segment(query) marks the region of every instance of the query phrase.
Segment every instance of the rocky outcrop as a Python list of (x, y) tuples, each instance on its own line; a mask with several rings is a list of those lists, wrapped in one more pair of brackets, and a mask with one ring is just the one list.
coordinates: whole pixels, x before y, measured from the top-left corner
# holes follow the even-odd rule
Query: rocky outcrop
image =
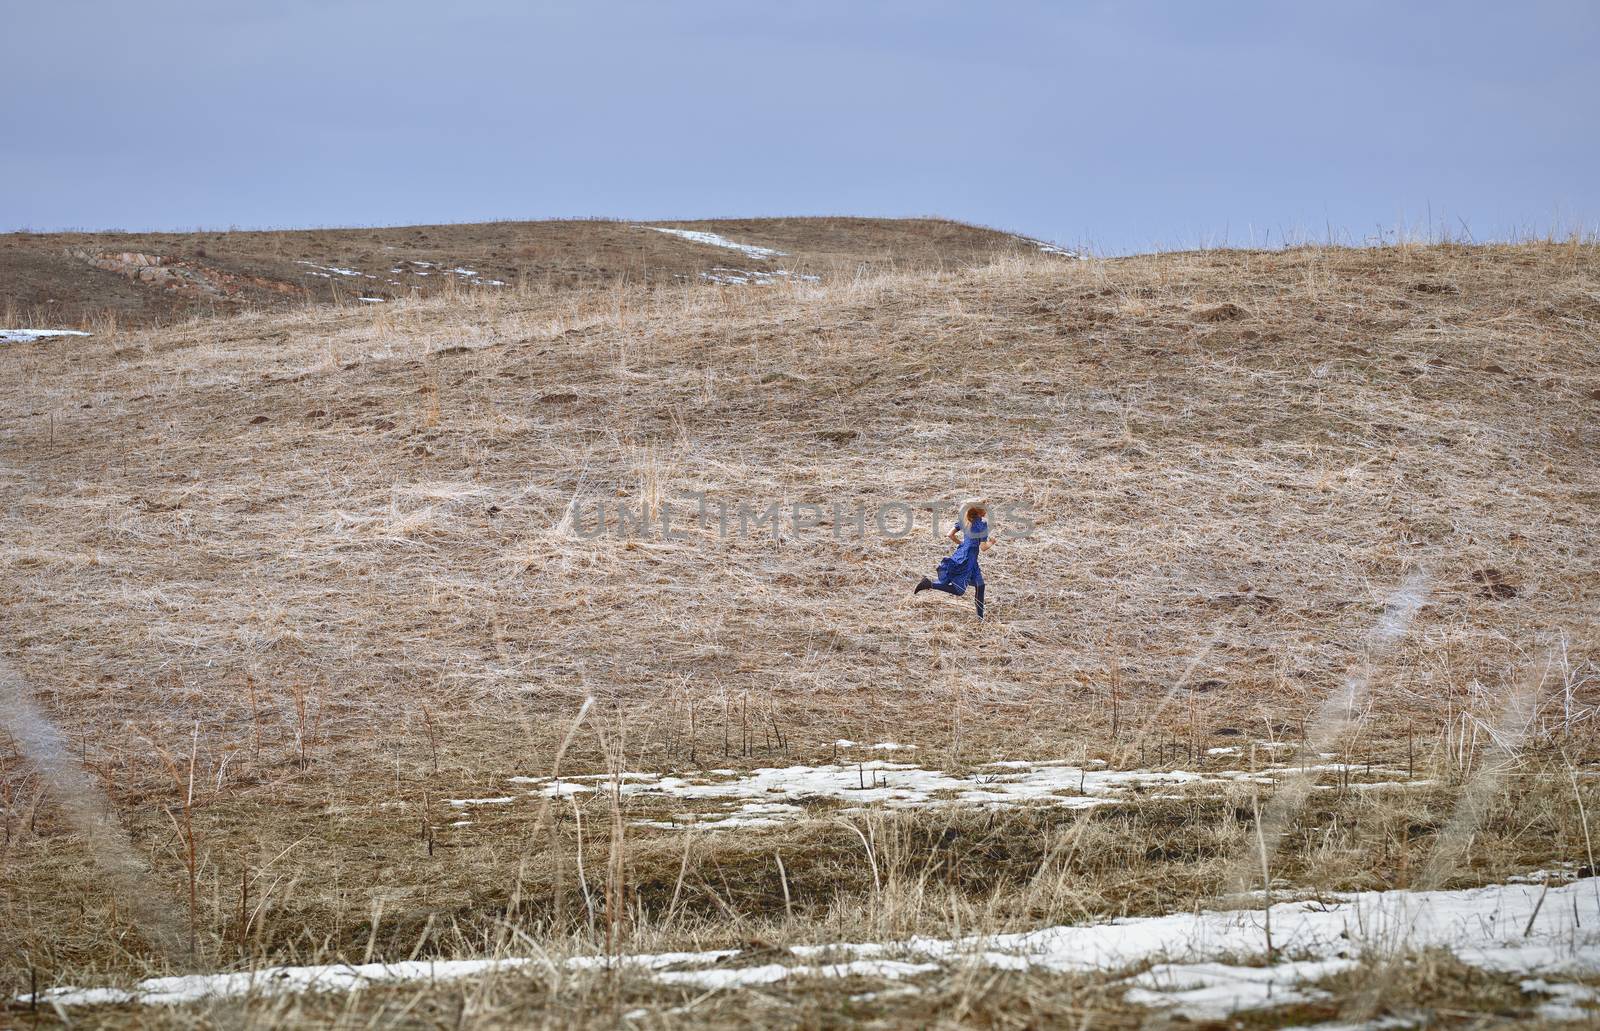
[(122, 275), (137, 282), (194, 298), (232, 299), (248, 289), (264, 290), (282, 294), (297, 294), (301, 289), (292, 283), (258, 277), (237, 275), (192, 262), (166, 256), (134, 252), (95, 252), (69, 248), (68, 255), (83, 261), (95, 268)]

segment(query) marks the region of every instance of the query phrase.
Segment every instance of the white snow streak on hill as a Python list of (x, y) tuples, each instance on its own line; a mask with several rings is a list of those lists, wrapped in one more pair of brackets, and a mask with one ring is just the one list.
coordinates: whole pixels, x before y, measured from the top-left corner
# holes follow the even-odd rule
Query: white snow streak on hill
[(737, 243), (715, 233), (651, 226), (638, 227), (645, 228), (695, 242), (735, 250), (755, 260), (765, 260), (772, 257), (785, 256), (786, 252), (754, 245)]
[(1015, 237), (1018, 241), (1036, 246), (1042, 253), (1083, 260), (1088, 260), (1086, 256), (1077, 252), (1062, 248), (1045, 241), (1019, 235)]
[(83, 331), (63, 329), (0, 329), (0, 343), (21, 343), (62, 336), (90, 336), (91, 334)]

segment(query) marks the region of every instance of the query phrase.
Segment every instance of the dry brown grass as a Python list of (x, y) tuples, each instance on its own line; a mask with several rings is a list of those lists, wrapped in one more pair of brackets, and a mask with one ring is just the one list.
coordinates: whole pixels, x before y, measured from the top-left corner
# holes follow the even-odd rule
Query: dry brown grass
[[(721, 266), (747, 271), (779, 269), (847, 278), (863, 272), (960, 268), (1035, 249), (1030, 242), (1004, 232), (941, 219), (810, 217), (640, 223), (587, 219), (391, 227), (173, 233), (0, 233), (0, 329), (18, 325), (104, 329), (116, 325), (168, 325), (188, 317), (317, 306), (355, 305), (359, 295), (399, 298), (470, 292), (466, 279), (445, 271), (467, 266), (479, 279), (543, 290), (600, 289), (612, 284), (661, 285), (700, 281), (701, 274)], [(228, 278), (230, 294), (193, 296), (92, 267), (74, 252), (93, 255), (135, 253), (157, 256)], [(753, 260), (735, 251), (640, 229), (641, 223), (700, 230), (785, 252), (767, 261)], [(409, 262), (431, 262), (424, 275), (391, 272)], [(357, 277), (326, 273), (329, 267), (361, 272)]]
[[(185, 758), (198, 721), (194, 822), (201, 958), (211, 964), (514, 949), (510, 927), (553, 948), (650, 947), (1009, 926), (1193, 905), (1253, 841), (1248, 797), (1095, 813), (926, 814), (887, 821), (876, 878), (853, 831), (828, 821), (698, 843), (685, 887), (682, 836), (614, 826), (597, 799), (578, 842), (570, 808), (483, 815), (471, 835), (450, 829), (441, 798), (504, 795), (510, 774), (547, 774), (584, 698), (598, 700), (564, 756), (564, 770), (691, 769), (827, 760), (835, 737), (917, 743), (919, 761), (956, 770), (994, 759), (1065, 756), (1192, 766), (1210, 745), (1303, 737), (1330, 695), (1365, 684), (1336, 750), (1437, 775), (1434, 794), (1348, 796), (1297, 814), (1274, 875), (1333, 888), (1416, 883), (1464, 781), (1500, 762), (1509, 778), (1472, 805), (1473, 841), (1451, 865), (1452, 884), (1582, 855), (1581, 823), (1557, 774), (1594, 760), (1599, 255), (1588, 245), (1162, 255), (1100, 263), (1031, 257), (946, 273), (879, 273), (757, 289), (622, 285), (578, 292), (534, 287), (378, 307), (243, 317), (0, 351), (0, 567), (6, 654), (106, 786), (173, 899), (186, 898), (190, 870), (164, 809), (182, 810), (160, 751)], [(732, 502), (875, 502), (983, 492), (1036, 513), (1036, 536), (998, 541), (987, 557), (991, 618), (977, 626), (968, 603), (907, 593), (941, 553), (923, 515), (913, 538), (834, 541), (826, 530), (729, 538), (677, 522), (689, 540), (580, 538), (564, 520), (575, 498), (673, 504), (682, 517), (692, 491)], [(52, 814), (48, 792), (10, 755), (0, 887), (9, 988), (24, 990), (29, 965), (64, 980), (159, 967)], [(988, 983), (960, 987), (966, 1011), (1055, 1021), (1082, 1010), (1069, 983), (1060, 1010), (1017, 1010), (1033, 990)], [(1405, 637), (1380, 652), (1367, 645), (1392, 591), (1418, 572), (1428, 596)], [(551, 1004), (551, 1022), (604, 1019), (586, 996)], [(1502, 741), (1515, 685), (1529, 685), (1534, 706)], [(939, 848), (953, 849), (935, 890), (915, 879)], [(628, 919), (582, 901), (612, 883)], [(846, 1019), (804, 1009), (795, 1025)]]

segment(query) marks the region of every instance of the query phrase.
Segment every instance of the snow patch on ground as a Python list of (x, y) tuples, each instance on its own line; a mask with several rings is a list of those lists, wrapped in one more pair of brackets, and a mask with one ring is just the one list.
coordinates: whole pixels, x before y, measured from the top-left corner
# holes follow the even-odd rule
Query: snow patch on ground
[(317, 270), (312, 275), (319, 275), (323, 278), (328, 278), (332, 275), (337, 275), (347, 277), (377, 278), (370, 274), (363, 273), (358, 270), (331, 266), (322, 266), (309, 261), (299, 260), (295, 263)]
[[(1269, 914), (1275, 953), (1298, 957), (1292, 961), (1252, 966), (1237, 960), (1266, 956), (1267, 915), (1262, 910), (1194, 911), (996, 935), (792, 947), (759, 965), (739, 967), (735, 950), (629, 955), (616, 963), (666, 983), (704, 990), (771, 984), (792, 977), (865, 977), (892, 980), (919, 976), (962, 965), (1053, 973), (1134, 973), (1125, 979), (1127, 1001), (1197, 1019), (1220, 1019), (1236, 1012), (1314, 1000), (1324, 996), (1307, 983), (1403, 952), (1439, 947), (1481, 970), (1524, 977), (1523, 991), (1552, 996), (1539, 1010), (1551, 1019), (1589, 1019), (1600, 989), (1550, 981), (1551, 976), (1592, 976), (1600, 972), (1600, 879), (1590, 878), (1555, 888), (1510, 884), (1449, 891), (1367, 891), (1273, 905)], [(152, 978), (131, 987), (57, 987), (40, 992), (36, 1001), (62, 1006), (120, 1003), (172, 1004), (210, 997), (350, 990), (377, 982), (449, 980), (555, 960), (495, 959), (270, 968), (251, 972)], [(605, 956), (579, 956), (561, 963), (566, 970), (607, 970), (615, 961)]]
[(1507, 878), (1508, 883), (1529, 884), (1541, 884), (1551, 881), (1569, 881), (1575, 879), (1578, 875), (1578, 869), (1577, 864), (1569, 862), (1555, 864), (1552, 868), (1538, 870), (1511, 876)]
[(1312, 1025), (1297, 1025), (1279, 1029), (1279, 1031), (1393, 1031), (1420, 1026), (1425, 1022), (1425, 1015), (1392, 1015), (1361, 1022), (1325, 1022)]
[(92, 335), (84, 331), (65, 329), (36, 329), (20, 328), (18, 329), (0, 329), (0, 343), (25, 343), (54, 337), (73, 336), (86, 337)]
[(494, 279), (484, 279), (478, 271), (462, 266), (446, 268), (431, 262), (407, 259), (389, 270), (391, 274), (410, 274), (424, 278), (432, 274), (453, 275), (468, 285), (477, 286), (502, 287), (507, 285), (505, 281)]
[(1193, 1020), (1221, 1020), (1236, 1012), (1311, 1002), (1326, 998), (1329, 993), (1302, 987), (1305, 982), (1319, 980), (1355, 967), (1356, 959), (1333, 959), (1283, 963), (1262, 967), (1239, 966), (1212, 962), (1180, 964), (1158, 964), (1128, 980), (1133, 986), (1124, 994), (1124, 1000), (1133, 1004), (1170, 1010), (1173, 1014)]
[(1046, 241), (1023, 236), (1015, 236), (1018, 241), (1034, 246), (1042, 253), (1080, 260), (1088, 260), (1086, 255), (1060, 247)]
[(709, 271), (700, 273), (701, 279), (722, 285), (770, 285), (786, 279), (808, 282), (820, 282), (820, 276), (792, 272), (785, 269), (778, 269), (770, 272), (741, 270), (718, 266)]
[(131, 989), (103, 988), (53, 989), (39, 993), (37, 1001), (64, 1006), (136, 1003), (148, 1005), (175, 1005), (206, 999), (325, 992), (349, 991), (383, 982), (446, 981), (524, 966), (534, 961), (523, 957), (494, 960), (422, 961), (265, 968), (254, 971), (203, 975), (186, 975), (145, 979)]
[(636, 228), (648, 229), (698, 243), (739, 251), (747, 257), (757, 260), (764, 260), (779, 256), (786, 256), (787, 252), (755, 245), (738, 243), (714, 233), (654, 226), (640, 226)]
[(1586, 985), (1569, 983), (1552, 983), (1541, 978), (1521, 980), (1520, 987), (1525, 993), (1536, 993), (1550, 995), (1551, 999), (1538, 1007), (1537, 1012), (1539, 1016), (1552, 1021), (1568, 1021), (1593, 1020), (1600, 1017), (1600, 1011), (1588, 1007), (1600, 1005), (1600, 989)]
[[(799, 766), (757, 769), (719, 781), (692, 780), (684, 777), (631, 774), (617, 789), (622, 796), (658, 796), (712, 803), (718, 810), (675, 813), (672, 820), (651, 820), (646, 825), (664, 827), (733, 827), (768, 826), (803, 816), (802, 800), (833, 800), (851, 803), (853, 808), (876, 805), (892, 809), (918, 808), (954, 802), (985, 805), (1007, 805), (1029, 800), (1047, 800), (1053, 804), (1082, 807), (1105, 804), (1113, 799), (1091, 794), (1144, 780), (1156, 783), (1182, 783), (1183, 775), (1155, 774), (1107, 774), (1064, 767), (1002, 772), (970, 778), (953, 776), (909, 764), (875, 760), (847, 765)], [(567, 797), (596, 790), (597, 785), (525, 777), (537, 797)], [(1076, 797), (1064, 797), (1057, 793), (1069, 791)]]
[(936, 972), (942, 968), (936, 963), (913, 963), (890, 960), (856, 960), (849, 962), (811, 966), (791, 966), (777, 963), (751, 967), (716, 968), (701, 970), (661, 971), (654, 974), (654, 979), (665, 983), (683, 985), (706, 990), (739, 988), (772, 983), (792, 977), (817, 977), (826, 978), (865, 977), (893, 980)]
[[(848, 813), (872, 806), (890, 809), (915, 809), (954, 804), (991, 808), (1036, 804), (1082, 809), (1125, 801), (1148, 789), (1252, 782), (1265, 784), (1290, 773), (1335, 773), (1346, 777), (1365, 771), (1365, 767), (1335, 763), (1245, 771), (1116, 771), (1058, 761), (1006, 761), (989, 764), (968, 775), (950, 774), (908, 763), (875, 759), (852, 763), (764, 768), (741, 772), (722, 770), (680, 776), (633, 772), (616, 774), (618, 796), (645, 801), (689, 800), (695, 806), (636, 821), (636, 825), (660, 828), (705, 828), (766, 827), (804, 818), (806, 802), (844, 802)], [(609, 774), (556, 779), (520, 776), (509, 780), (530, 787), (533, 797), (562, 798), (612, 789)], [(883, 752), (910, 750), (916, 747), (887, 741), (866, 746), (840, 739), (834, 746), (847, 749), (864, 747)], [(1373, 769), (1386, 776), (1398, 771)], [(1170, 792), (1157, 797), (1184, 797)]]

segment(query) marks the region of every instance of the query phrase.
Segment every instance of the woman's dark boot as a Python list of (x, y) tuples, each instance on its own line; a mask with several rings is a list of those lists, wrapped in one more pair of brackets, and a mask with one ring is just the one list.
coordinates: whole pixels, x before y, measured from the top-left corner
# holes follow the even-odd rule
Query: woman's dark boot
[(975, 587), (975, 603), (977, 616), (980, 620), (984, 618), (985, 612), (985, 586), (980, 584)]
[(913, 590), (913, 594), (919, 593), (933, 586), (930, 580), (924, 576), (920, 580)]

